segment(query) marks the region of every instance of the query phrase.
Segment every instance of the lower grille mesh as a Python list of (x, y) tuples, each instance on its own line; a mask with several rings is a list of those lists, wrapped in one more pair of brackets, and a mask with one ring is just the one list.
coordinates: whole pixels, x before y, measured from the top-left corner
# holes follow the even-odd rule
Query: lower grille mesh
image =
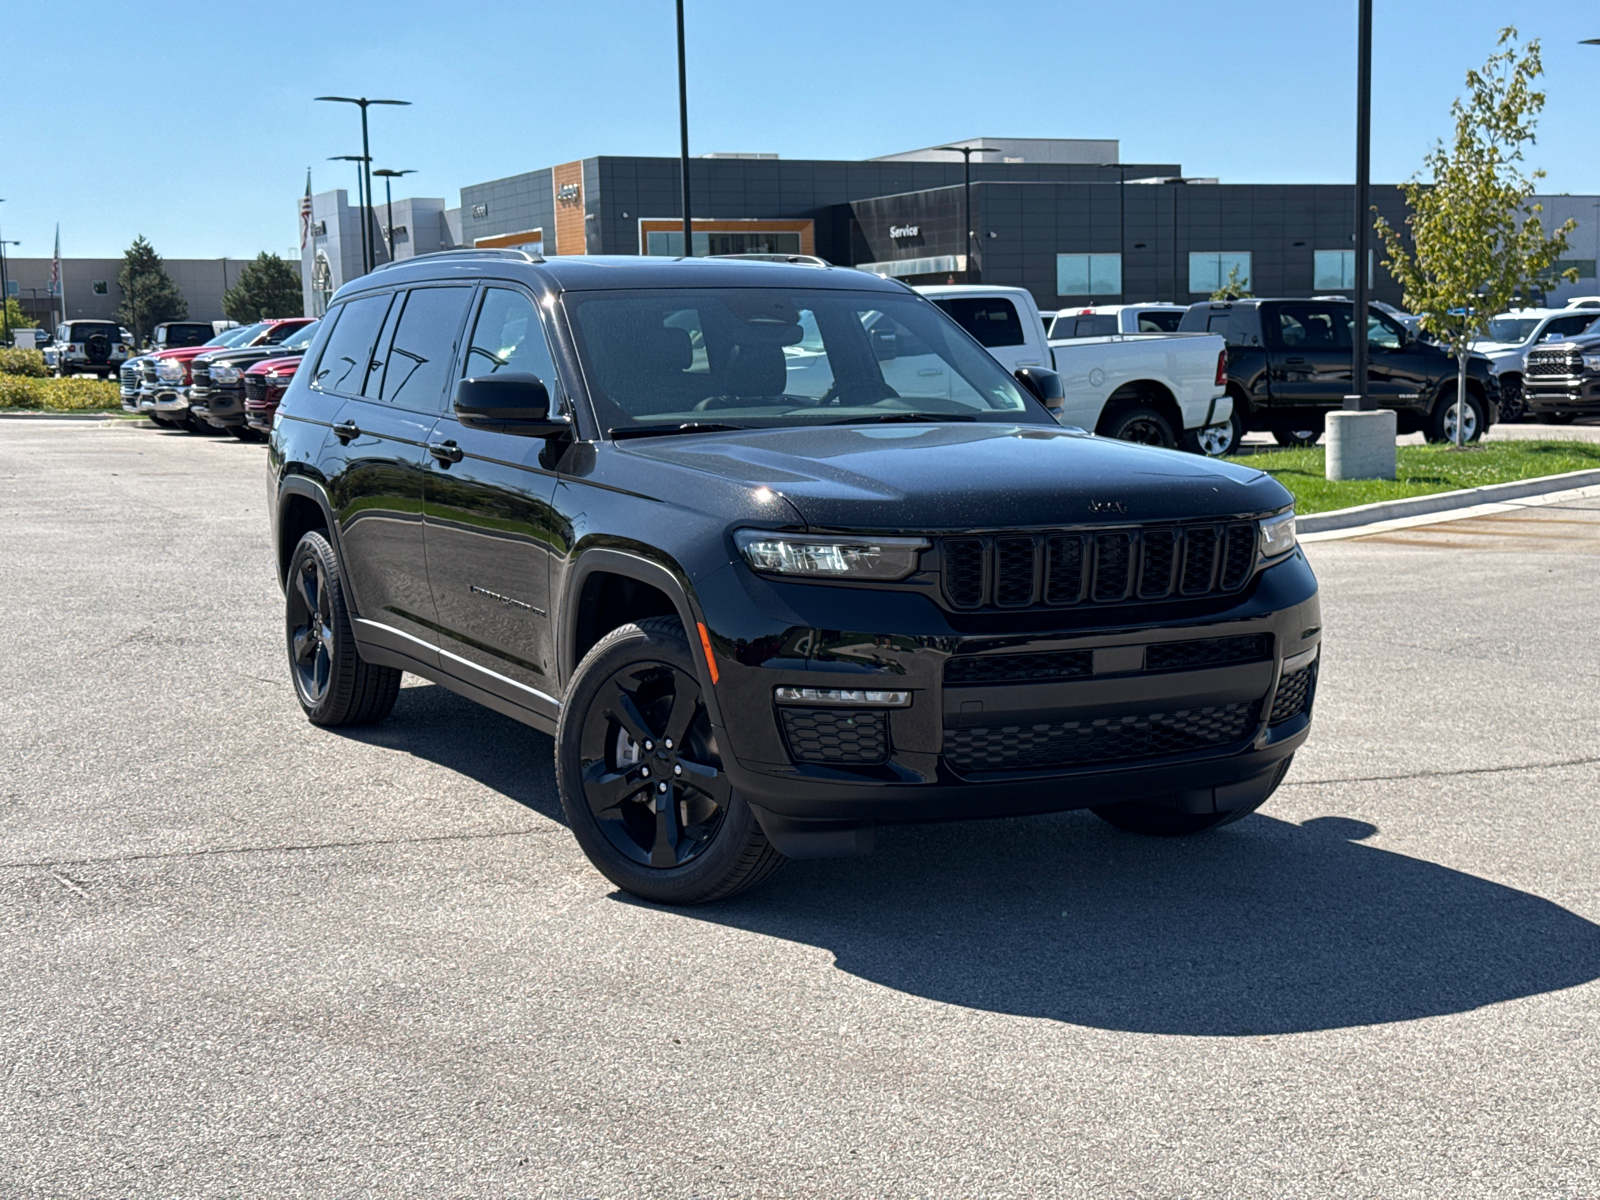
[(889, 749), (887, 712), (881, 709), (799, 708), (785, 706), (778, 709), (791, 758), (797, 762), (830, 765), (875, 765), (887, 761)]
[(1277, 724), (1299, 715), (1305, 710), (1314, 679), (1317, 663), (1313, 663), (1304, 668), (1282, 678), (1268, 720), (1269, 724)]
[(944, 730), (944, 758), (955, 770), (996, 771), (1045, 768), (1160, 756), (1226, 745), (1244, 737), (1256, 724), (1257, 703), (1249, 702), (1182, 710), (1051, 724)]

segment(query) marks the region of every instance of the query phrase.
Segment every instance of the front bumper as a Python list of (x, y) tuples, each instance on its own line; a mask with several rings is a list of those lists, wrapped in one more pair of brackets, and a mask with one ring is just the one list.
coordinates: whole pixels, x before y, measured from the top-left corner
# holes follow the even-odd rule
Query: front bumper
[(153, 386), (147, 384), (141, 395), (140, 407), (142, 411), (157, 413), (165, 417), (178, 418), (185, 416), (189, 413), (189, 389), (184, 386), (159, 383)]
[(214, 386), (207, 390), (202, 406), (191, 401), (195, 415), (202, 417), (215, 427), (223, 428), (245, 425), (246, 419), (242, 387), (220, 387)]
[(1572, 377), (1523, 377), (1523, 394), (1528, 411), (1533, 414), (1554, 412), (1584, 415), (1600, 414), (1600, 375), (1584, 375)]
[[(1320, 611), (1315, 580), (1302, 554), (1265, 569), (1237, 596), (1208, 601), (958, 617), (921, 595), (768, 581), (731, 566), (702, 582), (700, 592), (719, 669), (714, 720), (728, 778), (763, 817), (814, 828), (1056, 811), (1135, 799), (1204, 813), (1248, 806), (1271, 789), (1281, 764), (1308, 736), (1317, 664), (1288, 678), (1303, 689), (1304, 703), (1282, 720), (1273, 717), (1287, 660), (1303, 659), (1320, 648)], [(888, 750), (873, 764), (795, 760), (796, 725), (773, 700), (775, 687), (909, 691), (910, 704), (862, 718)], [(1089, 654), (1094, 670), (1076, 678), (946, 684), (947, 661)], [(1260, 638), (1266, 650), (1250, 661), (1191, 669), (1151, 669), (1146, 665), (1174, 659), (1171, 643)]]

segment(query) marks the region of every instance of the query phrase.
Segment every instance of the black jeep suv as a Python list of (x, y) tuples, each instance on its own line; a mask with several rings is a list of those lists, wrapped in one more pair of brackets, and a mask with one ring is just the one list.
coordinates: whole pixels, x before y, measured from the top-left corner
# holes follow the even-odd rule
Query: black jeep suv
[(597, 868), (623, 889), (660, 902), (713, 900), (764, 879), (786, 858), (866, 852), (875, 824), (1089, 808), (1121, 828), (1161, 835), (1193, 833), (1238, 819), (1268, 799), (1308, 734), (1321, 630), (1316, 581), (1295, 541), (1290, 494), (1263, 472), (1062, 429), (1045, 408), (1060, 382), (1036, 369), (1011, 376), (937, 307), (898, 283), (848, 269), (748, 261), (570, 257), (545, 262), (519, 251), (457, 251), (407, 260), (344, 286), (335, 298), (283, 400), (269, 445), (269, 497), (293, 687), (312, 722), (345, 726), (386, 716), (409, 670), (554, 736), (558, 787), (572, 831)]

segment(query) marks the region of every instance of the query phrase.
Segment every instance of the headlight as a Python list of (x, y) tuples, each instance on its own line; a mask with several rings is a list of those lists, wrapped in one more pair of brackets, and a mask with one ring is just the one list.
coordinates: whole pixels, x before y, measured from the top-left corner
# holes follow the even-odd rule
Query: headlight
[(1276, 558), (1288, 553), (1296, 547), (1297, 541), (1294, 510), (1292, 510), (1261, 522), (1261, 546), (1260, 557), (1264, 560)]
[(213, 364), (210, 369), (210, 377), (213, 384), (228, 384), (236, 382), (241, 378), (241, 370), (237, 367), (221, 364)]
[(168, 383), (181, 383), (185, 373), (184, 363), (174, 360), (163, 360), (156, 366), (156, 374), (159, 380)]
[(919, 554), (930, 546), (925, 539), (802, 535), (744, 529), (735, 532), (735, 541), (749, 566), (758, 572), (808, 578), (842, 578), (893, 581), (903, 579), (917, 569)]
[(1584, 355), (1582, 359), (1585, 369), (1592, 371), (1600, 371), (1600, 355)]

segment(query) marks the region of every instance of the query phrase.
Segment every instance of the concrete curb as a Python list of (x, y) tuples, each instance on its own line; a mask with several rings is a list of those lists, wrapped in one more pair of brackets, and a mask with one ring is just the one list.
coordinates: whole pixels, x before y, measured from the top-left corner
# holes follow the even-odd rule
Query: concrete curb
[(1547, 493), (1600, 485), (1600, 469), (1587, 469), (1554, 475), (1374, 503), (1302, 516), (1296, 520), (1297, 532), (1307, 534), (1342, 530), (1390, 520), (1460, 509)]
[(0, 419), (39, 420), (96, 420), (121, 419), (134, 420), (140, 419), (133, 414), (120, 411), (108, 411), (87, 412), (79, 411), (17, 410), (15, 411), (0, 411)]

